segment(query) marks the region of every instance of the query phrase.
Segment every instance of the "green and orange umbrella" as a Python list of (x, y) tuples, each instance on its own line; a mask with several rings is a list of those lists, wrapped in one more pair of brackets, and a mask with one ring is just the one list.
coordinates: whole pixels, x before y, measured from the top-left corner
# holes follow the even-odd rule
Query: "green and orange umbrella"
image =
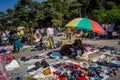
[(74, 19), (64, 26), (67, 26), (65, 27), (77, 28), (77, 29), (90, 31), (101, 34), (106, 35), (107, 33), (96, 21), (86, 18), (76, 18)]

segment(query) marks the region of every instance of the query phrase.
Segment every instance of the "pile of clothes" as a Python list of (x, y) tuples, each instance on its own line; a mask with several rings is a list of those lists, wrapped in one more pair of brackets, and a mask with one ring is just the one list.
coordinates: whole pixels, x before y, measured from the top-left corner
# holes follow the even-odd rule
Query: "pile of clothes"
[[(57, 80), (105, 80), (111, 76), (116, 76), (118, 72), (118, 68), (112, 68), (105, 66), (103, 66), (93, 62), (85, 62), (77, 63), (73, 61), (68, 60), (66, 61), (62, 61), (54, 63), (48, 64), (49, 63), (45, 60), (40, 61), (42, 62), (37, 62), (34, 64), (35, 65), (29, 66), (28, 70), (24, 71), (24, 72), (17, 74), (12, 75), (14, 79), (19, 77), (20, 79), (20, 76), (22, 79), (23, 76), (28, 79), (29, 78), (30, 80), (30, 78), (35, 79), (50, 80), (48, 79)], [(22, 76), (20, 75), (21, 74), (22, 74)]]

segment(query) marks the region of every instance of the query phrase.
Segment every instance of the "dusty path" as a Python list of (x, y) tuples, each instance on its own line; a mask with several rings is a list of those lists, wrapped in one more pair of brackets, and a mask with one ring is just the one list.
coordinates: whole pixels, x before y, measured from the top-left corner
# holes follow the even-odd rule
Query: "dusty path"
[[(103, 46), (108, 46), (118, 48), (116, 49), (120, 50), (120, 45), (118, 45), (118, 43), (120, 40), (120, 39), (108, 40), (95, 40), (85, 39), (84, 38), (83, 43), (94, 44), (100, 45)], [(21, 57), (22, 56), (28, 56), (38, 54), (46, 53), (55, 49), (51, 49), (49, 50), (36, 52), (34, 51), (29, 51), (21, 52), (18, 54), (14, 54), (14, 55), (17, 59)], [(58, 41), (67, 41), (62, 37), (55, 37), (55, 40)], [(75, 37), (72, 37), (72, 40), (75, 40)], [(59, 49), (58, 47), (57, 49)]]
[[(83, 39), (83, 43), (93, 44), (97, 44), (103, 46), (108, 46), (118, 48), (120, 51), (120, 45), (118, 44), (120, 41), (120, 39), (116, 39), (106, 40), (99, 40), (87, 39)], [(13, 57), (14, 55), (16, 59), (17, 59), (23, 56), (28, 56), (33, 55), (46, 53), (53, 50), (52, 48), (51, 50), (39, 51), (40, 52), (36, 51), (38, 52), (32, 51), (28, 51), (22, 52), (24, 51), (19, 52), (19, 54), (14, 54)], [(63, 37), (54, 37), (54, 40), (57, 41), (68, 41)], [(76, 39), (73, 35), (71, 40), (75, 40)], [(6, 46), (9, 47), (13, 47), (11, 46)], [(4, 48), (2, 47), (0, 47), (0, 48)], [(57, 49), (59, 49), (58, 47)]]

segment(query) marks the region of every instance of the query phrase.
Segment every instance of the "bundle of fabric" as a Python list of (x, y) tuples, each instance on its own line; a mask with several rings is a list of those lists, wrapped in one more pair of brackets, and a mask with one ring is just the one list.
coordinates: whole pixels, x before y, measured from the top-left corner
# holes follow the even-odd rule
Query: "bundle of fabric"
[[(87, 75), (87, 71), (86, 71), (83, 69), (82, 68), (79, 64), (75, 63), (74, 64), (69, 62), (62, 63), (60, 62), (61, 63), (57, 62), (59, 63), (54, 64), (56, 63), (50, 64), (50, 66), (46, 67), (41, 70), (40, 71), (40, 72), (35, 75), (34, 78), (39, 79), (47, 80), (48, 79), (62, 80), (66, 80), (67, 78), (67, 80), (71, 79), (76, 80), (74, 79), (81, 80), (86, 80), (88, 79), (84, 76)], [(83, 71), (80, 71), (81, 68)]]
[(74, 35), (78, 38), (80, 38), (82, 36), (79, 34)]
[(67, 41), (63, 41), (61, 47), (66, 44), (73, 44), (74, 41), (73, 40), (69, 40)]
[(20, 49), (23, 51), (30, 51), (34, 48), (30, 46), (29, 46), (25, 46)]
[(29, 57), (22, 56), (19, 60), (20, 63), (23, 64), (29, 64), (35, 62), (40, 61), (45, 57), (41, 55), (34, 55), (32, 56), (27, 56)]
[(56, 50), (48, 53), (47, 52), (47, 56), (51, 57), (49, 58), (55, 59), (62, 58), (62, 55), (59, 53), (61, 52)]
[(1, 55), (1, 60), (6, 63), (9, 63), (13, 60), (15, 59), (11, 56), (9, 55), (3, 55), (2, 57)]
[(9, 50), (5, 49), (1, 49), (0, 52), (0, 54), (5, 54), (9, 53)]

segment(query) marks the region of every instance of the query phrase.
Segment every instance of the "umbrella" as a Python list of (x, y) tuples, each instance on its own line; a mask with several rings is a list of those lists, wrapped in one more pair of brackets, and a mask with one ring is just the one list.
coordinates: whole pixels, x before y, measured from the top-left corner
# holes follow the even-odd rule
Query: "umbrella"
[(101, 34), (105, 34), (103, 35), (107, 34), (105, 30), (96, 22), (93, 20), (85, 18), (76, 18), (74, 19), (64, 26), (68, 27), (75, 28), (79, 29), (84, 30), (95, 32)]

